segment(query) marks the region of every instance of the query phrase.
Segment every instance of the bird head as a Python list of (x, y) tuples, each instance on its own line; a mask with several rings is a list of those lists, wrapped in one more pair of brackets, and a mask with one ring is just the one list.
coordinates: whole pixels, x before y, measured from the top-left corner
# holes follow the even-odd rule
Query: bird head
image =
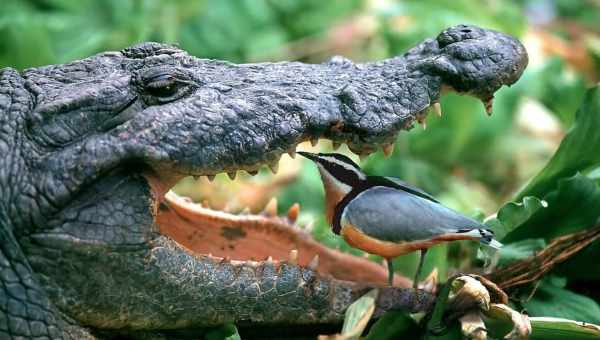
[(344, 155), (335, 153), (319, 153), (299, 152), (297, 153), (315, 162), (325, 183), (330, 182), (339, 190), (346, 193), (350, 191), (355, 187), (361, 184), (367, 177), (361, 170), (359, 166), (348, 157)]

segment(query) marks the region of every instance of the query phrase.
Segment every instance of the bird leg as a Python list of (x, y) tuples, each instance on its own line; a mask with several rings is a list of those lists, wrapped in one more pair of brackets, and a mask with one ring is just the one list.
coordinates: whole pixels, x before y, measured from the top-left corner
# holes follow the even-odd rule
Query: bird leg
[(393, 259), (391, 258), (386, 258), (387, 265), (388, 269), (388, 284), (390, 287), (393, 286), (394, 271), (393, 266)]
[(427, 249), (421, 249), (420, 254), (419, 264), (418, 265), (413, 283), (413, 288), (416, 289), (418, 285), (418, 281), (420, 273), (421, 272), (425, 257), (426, 253), (427, 253)]

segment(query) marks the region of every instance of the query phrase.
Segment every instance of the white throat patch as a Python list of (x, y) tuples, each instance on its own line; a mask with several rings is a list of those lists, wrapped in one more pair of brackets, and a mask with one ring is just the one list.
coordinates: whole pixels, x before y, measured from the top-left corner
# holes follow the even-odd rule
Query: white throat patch
[(357, 175), (360, 180), (362, 180), (366, 179), (366, 177), (364, 173), (357, 169), (353, 166), (337, 159), (337, 158), (329, 156), (321, 156), (319, 157), (330, 162), (338, 165), (344, 167), (344, 168), (353, 172)]
[(324, 184), (328, 179), (328, 182), (332, 184), (341, 191), (345, 194), (349, 193), (352, 189), (350, 186), (338, 180), (327, 171), (321, 164), (317, 164), (320, 173), (323, 178), (323, 180)]

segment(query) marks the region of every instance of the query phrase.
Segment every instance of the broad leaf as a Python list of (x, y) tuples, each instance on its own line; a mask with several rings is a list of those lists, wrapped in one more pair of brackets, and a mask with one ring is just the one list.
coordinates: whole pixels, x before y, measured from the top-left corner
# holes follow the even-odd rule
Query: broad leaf
[(599, 325), (559, 318), (545, 317), (532, 317), (530, 320), (532, 328), (531, 340), (559, 340), (567, 338), (571, 340), (585, 340), (600, 339), (600, 327)]
[(499, 239), (503, 239), (508, 233), (524, 224), (536, 213), (545, 208), (548, 204), (535, 197), (528, 197), (523, 198), (522, 202), (509, 202), (500, 209), (495, 218), (485, 223), (492, 228)]
[[(576, 174), (572, 177), (559, 180), (555, 189), (549, 191), (542, 197), (547, 204), (547, 208), (534, 210), (528, 209), (524, 203), (522, 209), (515, 209), (511, 214), (506, 213), (499, 217), (502, 223), (507, 223), (510, 231), (502, 240), (508, 242), (530, 238), (543, 238), (549, 240), (558, 236), (577, 231), (594, 225), (600, 214), (600, 188), (596, 182), (580, 174)], [(523, 209), (532, 214), (525, 221), (513, 216), (524, 215)], [(517, 221), (518, 225), (510, 225), (511, 221)]]
[(406, 313), (401, 311), (391, 311), (382, 316), (371, 328), (365, 340), (377, 340), (398, 339), (402, 338), (405, 339), (418, 338), (422, 332), (414, 320)]
[(237, 330), (236, 326), (232, 323), (228, 323), (214, 329), (205, 335), (205, 339), (210, 340), (242, 340)]
[(540, 284), (534, 296), (530, 301), (523, 303), (528, 313), (532, 316), (543, 316), (558, 317), (594, 323), (600, 323), (600, 307), (594, 300), (579, 294), (574, 293), (561, 287), (554, 285), (545, 279)]
[(578, 172), (587, 169), (600, 163), (600, 134), (598, 132), (600, 128), (600, 87), (596, 86), (587, 92), (582, 105), (576, 114), (575, 122), (561, 143), (557, 151), (546, 166), (519, 194), (517, 198), (519, 200), (526, 196), (531, 196), (540, 197), (552, 190), (559, 178), (571, 176)]
[(535, 255), (536, 252), (544, 248), (546, 242), (542, 239), (528, 239), (511, 243), (504, 246), (499, 253), (500, 255), (498, 266), (502, 267), (507, 264), (514, 261), (519, 260)]
[(378, 289), (374, 289), (369, 292), (350, 305), (345, 314), (345, 318), (341, 334), (343, 339), (351, 340), (352, 339), (358, 339), (367, 325), (375, 309), (375, 301), (378, 295)]

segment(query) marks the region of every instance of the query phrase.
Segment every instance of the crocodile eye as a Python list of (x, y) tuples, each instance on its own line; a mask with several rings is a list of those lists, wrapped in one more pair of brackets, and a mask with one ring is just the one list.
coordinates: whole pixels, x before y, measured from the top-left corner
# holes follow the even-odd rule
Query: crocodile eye
[(170, 75), (161, 75), (151, 80), (146, 85), (146, 89), (150, 95), (157, 97), (171, 97), (177, 93), (178, 88), (178, 84), (176, 79)]
[(142, 74), (141, 75), (139, 83), (141, 85), (143, 97), (148, 105), (154, 105), (167, 103), (178, 99), (187, 94), (194, 84), (185, 73), (175, 69), (166, 69), (161, 68), (157, 69), (151, 69)]

